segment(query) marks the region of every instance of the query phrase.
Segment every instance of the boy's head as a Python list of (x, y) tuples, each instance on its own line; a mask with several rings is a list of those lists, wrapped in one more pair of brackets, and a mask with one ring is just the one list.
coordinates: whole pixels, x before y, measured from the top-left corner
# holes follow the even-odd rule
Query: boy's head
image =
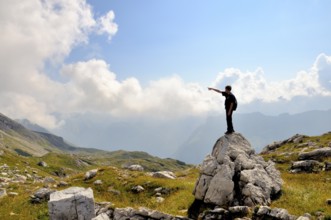
[(229, 85), (228, 84), (225, 88), (226, 93), (227, 92), (231, 92), (232, 87)]

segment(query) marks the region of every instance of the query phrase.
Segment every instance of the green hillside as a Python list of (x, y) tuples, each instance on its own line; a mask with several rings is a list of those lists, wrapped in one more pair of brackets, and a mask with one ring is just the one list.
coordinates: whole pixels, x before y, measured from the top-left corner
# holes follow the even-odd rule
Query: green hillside
[[(267, 160), (271, 159), (276, 162), (276, 166), (281, 172), (284, 182), (282, 196), (277, 200), (272, 203), (272, 207), (277, 207), (286, 208), (291, 214), (300, 215), (305, 213), (309, 213), (316, 217), (316, 213), (321, 212), (325, 214), (331, 218), (331, 206), (326, 204), (326, 200), (331, 198), (331, 171), (326, 171), (322, 170), (309, 173), (305, 172), (297, 173), (291, 173), (290, 169), (293, 161), (298, 161), (300, 153), (308, 152), (325, 147), (331, 147), (331, 132), (318, 136), (311, 137), (305, 136), (297, 143), (292, 142), (281, 144), (278, 148), (264, 153), (261, 155)], [(331, 162), (331, 157), (322, 157), (319, 162), (323, 164), (326, 162)]]

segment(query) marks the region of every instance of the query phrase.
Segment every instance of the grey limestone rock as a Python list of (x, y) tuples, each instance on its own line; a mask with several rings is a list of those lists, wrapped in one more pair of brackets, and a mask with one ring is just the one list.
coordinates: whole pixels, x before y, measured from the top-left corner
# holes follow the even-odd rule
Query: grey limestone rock
[(169, 171), (157, 171), (159, 172), (155, 172), (151, 175), (154, 177), (159, 178), (176, 179), (176, 176), (173, 172)]
[(299, 154), (299, 160), (321, 160), (328, 157), (331, 157), (331, 147), (325, 147), (323, 148), (317, 149), (310, 152), (306, 152), (302, 153)]
[(37, 165), (43, 167), (47, 167), (48, 166), (46, 162), (42, 161), (40, 161), (40, 163), (39, 161)]
[(85, 174), (84, 180), (88, 180), (91, 179), (97, 175), (98, 170), (96, 169), (92, 169), (94, 170), (87, 171)]
[(274, 163), (270, 161), (266, 162), (261, 156), (255, 155), (254, 151), (249, 142), (239, 133), (235, 133), (230, 135), (226, 135), (217, 140), (211, 154), (206, 157), (201, 166), (200, 176), (197, 181), (193, 194), (197, 200), (201, 200), (206, 204), (216, 205), (225, 208), (238, 205), (242, 206), (269, 205), (272, 198), (280, 194), (282, 182), (279, 171), (275, 167)]
[(144, 168), (140, 165), (136, 164), (132, 164), (134, 165), (129, 165), (131, 166), (127, 167), (128, 170), (135, 171), (144, 171)]
[(317, 172), (323, 169), (324, 165), (315, 160), (305, 160), (303, 161), (296, 161), (292, 162), (291, 171), (291, 172), (295, 173), (300, 172)]
[(30, 198), (31, 203), (41, 203), (49, 200), (50, 198), (50, 194), (54, 192), (55, 192), (55, 190), (48, 188), (40, 188), (42, 189), (38, 189), (35, 193), (34, 191), (34, 194), (30, 196), (31, 200)]
[(99, 215), (98, 216), (91, 219), (92, 220), (111, 220), (109, 216), (105, 213), (103, 213)]
[(51, 194), (50, 199), (48, 203), (49, 215), (51, 220), (66, 219), (70, 219), (89, 220), (95, 217), (94, 201), (93, 192), (91, 188), (86, 189), (81, 187), (72, 187), (61, 191), (57, 191)]

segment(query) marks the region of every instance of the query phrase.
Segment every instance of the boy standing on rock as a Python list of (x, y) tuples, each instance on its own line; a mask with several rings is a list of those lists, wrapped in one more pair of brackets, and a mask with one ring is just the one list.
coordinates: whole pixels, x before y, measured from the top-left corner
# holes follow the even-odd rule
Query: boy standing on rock
[(230, 85), (228, 85), (225, 87), (225, 91), (221, 91), (217, 89), (209, 87), (208, 90), (212, 90), (216, 92), (221, 93), (226, 98), (225, 101), (226, 116), (227, 126), (227, 131), (224, 133), (226, 134), (230, 134), (234, 132), (233, 124), (232, 121), (232, 117), (233, 111), (235, 111), (237, 107), (237, 101), (235, 97), (231, 92), (231, 88), (232, 89)]

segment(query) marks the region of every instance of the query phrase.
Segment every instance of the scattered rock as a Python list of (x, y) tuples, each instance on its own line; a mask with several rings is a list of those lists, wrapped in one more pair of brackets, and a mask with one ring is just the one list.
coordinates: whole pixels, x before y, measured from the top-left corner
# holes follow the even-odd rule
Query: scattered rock
[(114, 216), (113, 215), (114, 210), (113, 206), (111, 202), (101, 202), (97, 203), (96, 201), (95, 206), (95, 213), (97, 216), (104, 213), (108, 215), (110, 217)]
[(248, 215), (250, 211), (250, 208), (247, 206), (233, 206), (235, 207), (230, 207), (229, 210), (230, 213), (232, 218), (235, 218), (244, 217)]
[(34, 194), (30, 196), (30, 199), (31, 203), (41, 203), (49, 200), (50, 198), (50, 194), (54, 192), (55, 192), (55, 190), (47, 188), (42, 188), (38, 190), (34, 193)]
[(23, 175), (17, 174), (15, 174), (15, 177), (16, 181), (20, 182), (21, 183), (25, 183), (27, 179), (27, 177)]
[(102, 180), (96, 180), (95, 182), (94, 180), (94, 185), (102, 185), (103, 184)]
[(96, 217), (91, 219), (92, 220), (110, 220), (110, 217), (105, 213), (103, 213), (101, 214)]
[(134, 219), (139, 220), (151, 219), (156, 220), (188, 220), (190, 219), (180, 216), (172, 216), (168, 214), (162, 213), (158, 211), (154, 210), (150, 210), (145, 208), (139, 208), (139, 210), (136, 210), (132, 208), (128, 207), (129, 208), (116, 208), (114, 212), (114, 216), (113, 219), (116, 220)]
[(39, 161), (37, 165), (43, 167), (47, 167), (48, 166), (46, 162), (42, 161), (40, 161), (40, 163)]
[(143, 192), (145, 190), (142, 186), (138, 185), (131, 188), (131, 190), (132, 192), (137, 193)]
[(287, 210), (279, 208), (275, 208), (271, 209), (270, 207), (265, 206), (261, 206), (256, 208), (253, 215), (253, 219), (256, 220), (272, 219), (275, 220), (294, 220), (296, 219), (295, 216), (290, 215)]
[(60, 181), (58, 184), (58, 187), (62, 187), (70, 185), (68, 183), (64, 181)]
[(56, 220), (59, 219), (63, 219), (63, 215), (67, 219), (91, 219), (95, 217), (94, 202), (93, 192), (91, 188), (86, 189), (81, 187), (73, 187), (60, 191), (53, 192), (50, 196), (50, 201), (48, 202), (48, 206), (50, 219)]
[(299, 160), (319, 160), (319, 161), (323, 159), (331, 156), (331, 147), (325, 147), (323, 148), (317, 149), (310, 152), (300, 153), (299, 156)]
[(49, 184), (56, 183), (55, 179), (52, 177), (45, 177), (43, 181), (44, 184)]
[(331, 169), (331, 162), (325, 162), (325, 171), (330, 171)]
[(84, 179), (84, 180), (88, 180), (91, 179), (96, 176), (96, 175), (98, 171), (97, 169), (92, 169), (94, 170), (91, 170), (87, 172), (86, 173)]
[(164, 198), (160, 196), (161, 197), (156, 197), (156, 201), (157, 203), (161, 203), (164, 202), (165, 199)]
[(273, 161), (265, 162), (263, 158), (254, 154), (254, 151), (249, 142), (239, 133), (235, 133), (221, 137), (216, 143), (213, 149), (212, 154), (206, 157), (201, 167), (200, 176), (197, 182), (193, 193), (196, 199), (202, 201), (206, 204), (215, 205), (226, 208), (237, 205), (245, 206), (264, 205), (269, 205), (273, 197), (279, 195), (281, 189), (282, 181), (280, 177), (280, 172), (275, 167)]
[(0, 198), (7, 196), (6, 189), (2, 188), (0, 188)]
[(157, 171), (159, 172), (155, 172), (151, 175), (154, 177), (159, 178), (176, 179), (176, 176), (173, 172), (169, 171)]
[(322, 164), (315, 160), (306, 160), (302, 161), (298, 161), (292, 162), (291, 170), (290, 171), (291, 173), (308, 172), (317, 172), (323, 169), (323, 164)]
[(110, 186), (107, 191), (115, 195), (119, 195), (122, 193), (120, 191), (115, 189), (111, 186)]
[(158, 192), (161, 196), (161, 194), (165, 195), (169, 195), (171, 192), (171, 190), (167, 188), (161, 187), (157, 187), (159, 188), (154, 189), (155, 194), (158, 194)]
[(127, 169), (131, 170), (132, 171), (144, 171), (144, 169), (141, 165), (133, 164), (135, 165), (130, 165)]
[(16, 192), (8, 192), (8, 195), (11, 196), (15, 196), (20, 195)]
[(225, 220), (230, 219), (229, 213), (230, 212), (222, 208), (217, 208), (213, 210), (208, 210), (202, 213), (199, 217), (199, 219), (206, 220), (212, 220), (216, 219)]

